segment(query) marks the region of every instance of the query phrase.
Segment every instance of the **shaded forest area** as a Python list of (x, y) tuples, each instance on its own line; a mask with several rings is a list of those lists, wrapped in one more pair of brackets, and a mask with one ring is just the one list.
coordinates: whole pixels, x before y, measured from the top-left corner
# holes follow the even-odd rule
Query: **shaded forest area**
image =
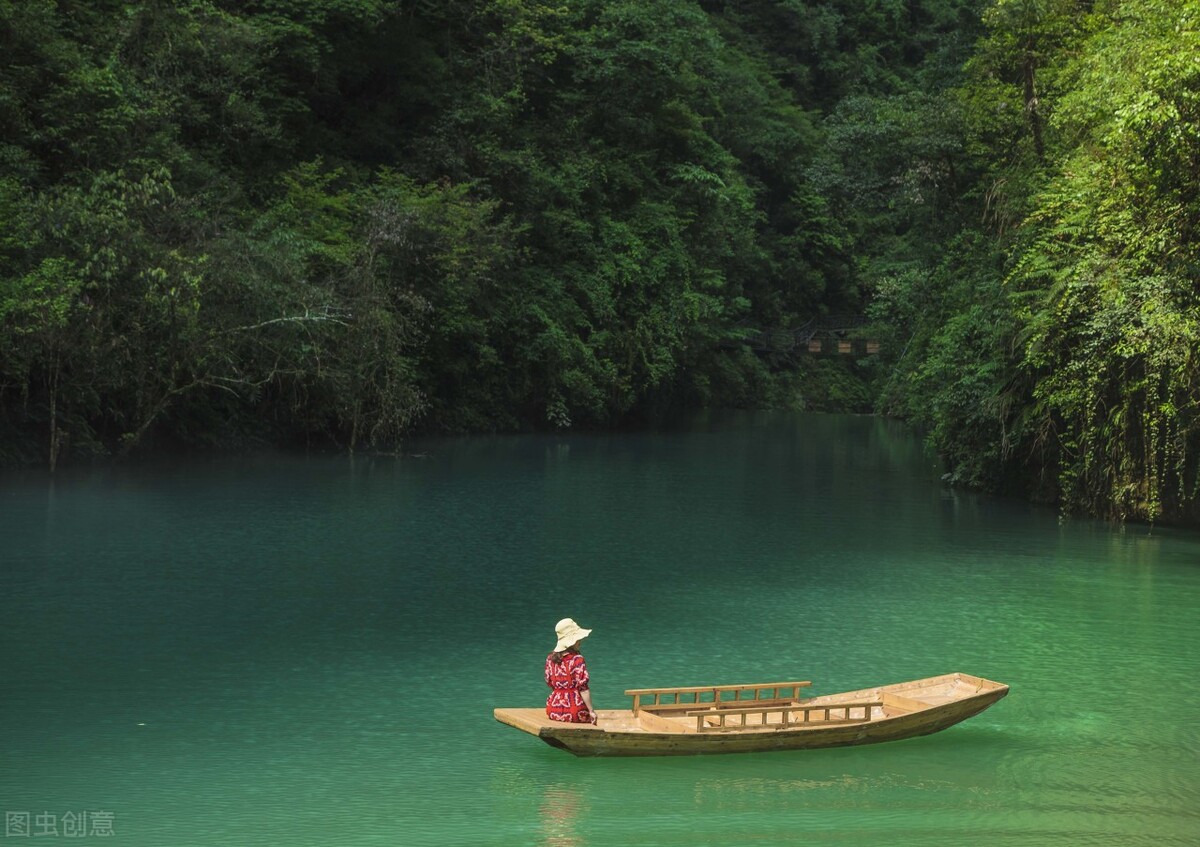
[[(1152, 520), (1196, 517), (1200, 408), (1197, 222), (1200, 217), (1200, 0), (403, 0), (196, 0), (187, 3), (0, 0), (0, 461), (43, 465), (166, 449), (279, 444), (386, 450), (408, 433), (639, 425), (680, 409), (720, 406), (875, 410), (916, 421), (949, 462), (953, 481), (1059, 501), (1067, 511)], [(789, 328), (826, 313), (868, 313), (882, 354), (868, 358), (758, 355), (737, 344), (749, 326)]]

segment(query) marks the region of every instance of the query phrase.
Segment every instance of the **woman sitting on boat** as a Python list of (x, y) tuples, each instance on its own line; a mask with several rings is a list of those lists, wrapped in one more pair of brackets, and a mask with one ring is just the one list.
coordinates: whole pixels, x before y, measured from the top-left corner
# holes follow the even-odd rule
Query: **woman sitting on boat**
[(580, 627), (573, 619), (565, 618), (556, 625), (557, 642), (554, 651), (548, 655), (545, 666), (545, 681), (552, 690), (547, 700), (546, 713), (551, 720), (565, 722), (597, 724), (597, 717), (591, 703), (588, 674), (583, 656), (579, 652), (577, 644), (592, 631)]

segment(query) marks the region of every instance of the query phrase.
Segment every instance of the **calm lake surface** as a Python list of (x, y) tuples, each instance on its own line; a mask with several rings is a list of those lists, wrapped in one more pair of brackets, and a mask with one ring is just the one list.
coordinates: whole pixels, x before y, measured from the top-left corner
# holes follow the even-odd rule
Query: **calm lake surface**
[[(918, 438), (897, 425), (870, 418), (759, 414), (709, 417), (684, 430), (633, 435), (483, 438), (425, 442), (403, 458), (262, 458), (0, 479), (0, 804), (8, 824), (59, 837), (86, 811), (122, 845), (702, 845), (706, 844), (909, 845), (1200, 845), (1200, 714), (1196, 692), (1200, 647), (1200, 534), (1059, 520), (1051, 509), (946, 490)], [(980, 716), (932, 737), (861, 748), (667, 759), (579, 759), (493, 721), (492, 707), (544, 704), (542, 665), (561, 616), (595, 629), (584, 645), (598, 708), (626, 708), (623, 688), (812, 678), (817, 695), (961, 670), (1011, 684), (1011, 695)]]

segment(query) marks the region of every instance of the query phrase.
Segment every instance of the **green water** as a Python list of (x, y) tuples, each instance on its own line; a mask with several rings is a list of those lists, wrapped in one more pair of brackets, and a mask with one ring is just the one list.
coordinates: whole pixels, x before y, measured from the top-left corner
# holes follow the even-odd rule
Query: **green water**
[[(110, 811), (114, 845), (610, 845), (799, 844), (1200, 845), (1200, 714), (1194, 692), (1200, 652), (1200, 534), (1058, 520), (1039, 506), (948, 491), (918, 441), (900, 427), (869, 418), (759, 415), (709, 418), (684, 431), (635, 435), (489, 438), (430, 442), (403, 459), (258, 458), (44, 477), (24, 474), (0, 479), (0, 692), (0, 809), (62, 828), (66, 813)], [(543, 704), (542, 664), (562, 616), (595, 629), (585, 646), (598, 707), (624, 708), (623, 688), (805, 678), (821, 694), (961, 670), (1011, 684), (1012, 694), (981, 716), (932, 737), (862, 748), (670, 759), (579, 759), (493, 721), (492, 707)]]

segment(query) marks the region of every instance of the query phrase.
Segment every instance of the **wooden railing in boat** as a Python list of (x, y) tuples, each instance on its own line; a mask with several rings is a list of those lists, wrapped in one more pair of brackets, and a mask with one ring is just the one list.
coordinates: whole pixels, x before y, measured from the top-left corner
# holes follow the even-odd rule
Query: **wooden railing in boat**
[[(870, 720), (872, 708), (883, 708), (883, 702), (870, 702), (830, 704), (817, 706), (809, 705), (784, 705), (765, 707), (706, 709), (686, 712), (686, 717), (695, 717), (697, 721), (696, 731), (702, 732), (762, 729), (772, 727), (780, 729), (805, 724), (813, 725), (859, 723)], [(751, 715), (758, 715), (761, 719), (755, 723), (747, 722)], [(741, 717), (740, 723), (727, 723), (727, 718)], [(862, 710), (862, 717), (856, 717), (851, 714), (851, 710)], [(779, 721), (768, 721), (769, 715), (779, 715)], [(823, 717), (814, 720), (812, 715), (819, 712)], [(840, 717), (833, 717), (834, 712), (842, 712)], [(794, 715), (799, 715), (799, 719), (793, 720)]]
[[(778, 701), (789, 702), (800, 697), (800, 689), (812, 685), (811, 681), (793, 681), (735, 685), (637, 689), (626, 690), (625, 695), (633, 697), (633, 711), (636, 716), (643, 706), (650, 708), (674, 708), (693, 707), (707, 703), (723, 708), (720, 704), (727, 703)], [(641, 697), (653, 695), (653, 703), (641, 703)], [(774, 692), (770, 697), (759, 696), (766, 691)], [(680, 697), (692, 696), (691, 701), (681, 701)], [(792, 692), (781, 697), (780, 691)], [(723, 697), (732, 692), (733, 698)], [(671, 697), (670, 703), (663, 700), (667, 697)], [(702, 695), (712, 698), (702, 699)]]

